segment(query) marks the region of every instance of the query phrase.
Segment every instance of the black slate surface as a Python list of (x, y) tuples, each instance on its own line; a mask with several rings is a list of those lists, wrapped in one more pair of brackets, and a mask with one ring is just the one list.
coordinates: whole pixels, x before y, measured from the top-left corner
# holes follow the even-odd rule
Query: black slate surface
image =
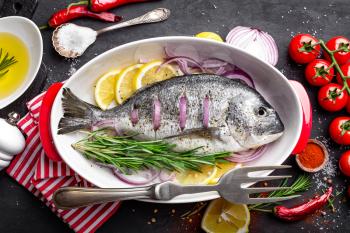
[[(44, 68), (30, 89), (17, 101), (5, 109), (0, 110), (0, 116), (4, 117), (7, 113), (14, 110), (24, 113), (24, 103), (49, 86), (54, 82), (65, 80), (77, 69), (94, 57), (109, 49), (122, 44), (140, 39), (160, 36), (175, 35), (193, 35), (202, 31), (215, 31), (224, 37), (230, 29), (238, 25), (256, 27), (269, 32), (275, 39), (278, 45), (280, 57), (277, 66), (288, 78), (298, 80), (306, 87), (313, 105), (314, 115), (312, 137), (322, 140), (330, 150), (331, 162), (324, 171), (313, 175), (313, 187), (303, 197), (286, 204), (291, 205), (305, 201), (315, 193), (321, 193), (325, 186), (324, 177), (332, 178), (336, 190), (341, 192), (335, 199), (336, 213), (332, 213), (329, 208), (325, 208), (326, 216), (313, 216), (304, 221), (293, 223), (285, 223), (277, 220), (269, 214), (253, 213), (249, 232), (261, 233), (278, 232), (350, 232), (349, 219), (349, 207), (344, 191), (348, 183), (347, 179), (338, 172), (337, 161), (341, 153), (347, 149), (336, 145), (330, 142), (327, 131), (328, 123), (337, 115), (345, 115), (346, 113), (329, 114), (321, 110), (316, 103), (317, 89), (313, 88), (306, 84), (303, 77), (303, 67), (293, 63), (287, 56), (287, 45), (292, 35), (299, 32), (307, 32), (326, 40), (335, 35), (343, 35), (350, 37), (349, 29), (350, 17), (348, 13), (350, 9), (348, 2), (343, 0), (309, 0), (305, 1), (295, 0), (284, 1), (270, 0), (248, 0), (244, 1), (224, 0), (164, 0), (149, 3), (128, 5), (112, 11), (128, 19), (141, 14), (156, 7), (166, 7), (172, 10), (172, 16), (166, 23), (140, 26), (109, 33), (99, 37), (98, 42), (89, 49), (84, 56), (76, 60), (68, 60), (58, 56), (50, 44), (51, 30), (43, 31), (44, 49), (44, 55), (43, 60), (47, 68), (47, 75)], [(43, 204), (3, 172), (1, 172), (0, 181), (0, 232), (8, 233), (51, 232), (56, 233), (71, 232), (67, 225), (63, 223)], [(133, 201), (123, 202), (118, 212), (97, 231), (100, 232), (118, 232), (122, 233), (145, 232), (200, 232), (200, 222), (201, 216), (194, 216), (191, 223), (187, 220), (181, 220), (180, 215), (194, 207), (195, 204), (167, 205), (145, 203)], [(72, 1), (40, 0), (33, 18), (34, 22), (40, 25), (45, 24), (51, 13), (67, 5)], [(97, 29), (108, 25), (103, 23), (90, 20), (76, 20), (76, 23)], [(294, 175), (301, 173), (295, 164), (294, 159), (290, 158), (284, 163), (294, 165), (292, 170), (285, 172)], [(148, 224), (152, 217), (156, 219), (156, 223)], [(0, 2), (1, 7), (8, 0), (4, 0)], [(155, 208), (158, 212), (154, 213)]]

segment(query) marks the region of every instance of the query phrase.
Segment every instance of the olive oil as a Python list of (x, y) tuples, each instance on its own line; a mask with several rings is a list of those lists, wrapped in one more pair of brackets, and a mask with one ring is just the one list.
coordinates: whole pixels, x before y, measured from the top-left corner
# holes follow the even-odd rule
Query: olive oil
[(0, 78), (0, 100), (5, 98), (10, 95), (23, 85), (26, 79), (27, 74), (29, 69), (29, 54), (28, 50), (26, 46), (22, 40), (16, 36), (10, 33), (0, 32), (0, 49), (2, 49), (2, 54), (0, 58), (0, 62), (8, 52), (8, 56), (10, 57), (14, 56), (17, 62), (4, 70), (8, 70), (8, 72)]

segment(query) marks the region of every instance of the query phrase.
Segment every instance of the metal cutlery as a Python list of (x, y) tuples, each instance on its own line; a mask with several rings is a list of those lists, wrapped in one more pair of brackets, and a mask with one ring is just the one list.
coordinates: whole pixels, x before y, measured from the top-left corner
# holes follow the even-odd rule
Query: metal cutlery
[(119, 200), (142, 199), (148, 198), (166, 201), (180, 195), (216, 191), (223, 198), (230, 202), (236, 203), (251, 204), (285, 201), (301, 195), (296, 195), (285, 197), (276, 197), (272, 198), (266, 197), (250, 197), (251, 194), (280, 190), (289, 189), (289, 187), (250, 187), (246, 188), (242, 185), (263, 181), (288, 178), (292, 177), (287, 175), (281, 176), (269, 176), (257, 177), (249, 176), (249, 173), (270, 170), (290, 168), (292, 166), (284, 165), (278, 166), (268, 166), (246, 167), (233, 169), (222, 176), (217, 184), (213, 185), (192, 185), (184, 186), (171, 182), (166, 182), (142, 187), (126, 188), (111, 188), (107, 189), (95, 188), (66, 187), (58, 189), (53, 196), (53, 200), (57, 208), (64, 209), (70, 209), (100, 203), (110, 202)]
[[(133, 19), (110, 26), (96, 31), (90, 28), (86, 27), (79, 26), (71, 23), (67, 23), (62, 25), (58, 27), (54, 30), (52, 38), (53, 46), (58, 53), (63, 56), (67, 58), (75, 58), (82, 55), (88, 47), (96, 41), (97, 36), (103, 33), (114, 30), (132, 26), (136, 25), (154, 23), (160, 22), (165, 20), (170, 17), (170, 10), (165, 8), (158, 8), (143, 15)], [(85, 47), (82, 51), (76, 51), (71, 48), (67, 48), (61, 43), (59, 35), (63, 28), (70, 25), (75, 25), (75, 33), (70, 33), (77, 35), (70, 38), (70, 40), (74, 40), (74, 44), (79, 44)], [(84, 37), (79, 31), (85, 31), (87, 30), (93, 32), (92, 35), (93, 38)]]

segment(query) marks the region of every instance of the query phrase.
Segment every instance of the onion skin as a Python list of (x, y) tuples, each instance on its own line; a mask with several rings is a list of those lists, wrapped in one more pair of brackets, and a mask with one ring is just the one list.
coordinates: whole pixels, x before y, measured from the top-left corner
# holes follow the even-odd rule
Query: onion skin
[(130, 116), (130, 118), (133, 125), (134, 126), (138, 123), (139, 119), (138, 114), (138, 109), (135, 109), (135, 108), (131, 111)]
[(144, 171), (150, 173), (151, 177), (147, 179), (144, 177), (142, 177), (146, 179), (147, 180), (143, 181), (136, 181), (129, 178), (128, 175), (123, 174), (117, 169), (113, 169), (113, 174), (120, 180), (125, 183), (132, 185), (143, 185), (148, 184), (154, 180), (158, 177), (160, 172), (158, 171), (150, 170)]
[(242, 49), (251, 54), (269, 63), (274, 66), (278, 63), (278, 49), (276, 43), (272, 37), (272, 36), (265, 32), (259, 29), (247, 27), (237, 26), (231, 30), (228, 34), (226, 38), (227, 43)]
[(155, 99), (153, 103), (153, 117), (152, 115), (153, 121), (153, 126), (154, 130), (155, 130), (159, 129), (161, 120), (161, 104), (159, 100), (157, 99)]
[(226, 72), (223, 74), (222, 75), (228, 78), (233, 79), (238, 79), (243, 81), (249, 86), (253, 88), (255, 88), (255, 86), (254, 82), (250, 76), (248, 74), (241, 70), (236, 69), (231, 71)]
[(160, 181), (164, 182), (166, 181), (170, 181), (175, 179), (176, 175), (174, 172), (170, 172), (172, 173), (168, 174), (169, 173), (162, 170), (161, 172), (160, 170), (159, 176), (158, 176), (160, 180)]
[(262, 156), (264, 153), (266, 149), (266, 146), (263, 146), (256, 149), (240, 152), (231, 155), (233, 156), (226, 158), (226, 160), (233, 162), (240, 163), (249, 162), (254, 160)]

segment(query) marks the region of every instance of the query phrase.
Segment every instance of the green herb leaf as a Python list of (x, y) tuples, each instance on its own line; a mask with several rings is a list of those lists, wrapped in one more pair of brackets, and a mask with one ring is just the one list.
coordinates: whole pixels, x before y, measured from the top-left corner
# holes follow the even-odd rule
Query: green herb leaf
[(6, 75), (9, 71), (9, 69), (8, 68), (18, 62), (13, 55), (11, 58), (7, 52), (4, 57), (2, 57), (3, 51), (1, 47), (0, 49), (0, 78), (1, 78)]
[(315, 44), (313, 46), (312, 41), (311, 39), (309, 42), (302, 42), (303, 44), (301, 48), (300, 46), (299, 50), (298, 48), (299, 52), (313, 52)]
[[(266, 197), (286, 197), (298, 194), (299, 193), (304, 192), (310, 188), (311, 186), (311, 180), (309, 176), (304, 174), (300, 175), (289, 187), (291, 188), (284, 190), (280, 190), (269, 193)], [(263, 203), (259, 204), (249, 205), (249, 209), (251, 210), (262, 211), (266, 212), (271, 210), (266, 208), (270, 208), (273, 206), (279, 204), (277, 203)], [(288, 179), (286, 179), (281, 182), (280, 187), (288, 187)], [(261, 193), (258, 197), (262, 197)]]
[(327, 80), (328, 82), (329, 80), (327, 76), (328, 74), (329, 76), (329, 70), (328, 72), (325, 68), (325, 66), (320, 66), (322, 67), (314, 67), (316, 71), (316, 73), (314, 77), (313, 77), (314, 79), (318, 77), (321, 77)]
[(177, 171), (192, 170), (201, 172), (200, 167), (203, 165), (210, 165), (215, 166), (217, 162), (228, 162), (224, 159), (230, 155), (230, 152), (222, 152), (206, 154), (199, 154), (198, 151), (201, 147), (186, 151), (178, 152), (173, 150), (175, 146), (162, 140), (152, 141), (138, 141), (129, 136), (111, 136), (106, 134), (106, 132), (100, 130), (89, 133), (87, 137), (80, 141), (72, 145), (74, 149), (81, 152), (89, 159), (108, 165), (113, 165), (117, 169), (124, 173), (127, 173), (131, 171), (139, 171), (145, 169), (165, 169), (171, 171)]
[(345, 133), (350, 130), (350, 120), (346, 121), (345, 122), (341, 124), (340, 128), (342, 129), (341, 134), (341, 136), (344, 136)]
[(331, 89), (328, 93), (328, 96), (324, 99), (326, 100), (335, 101), (337, 97), (341, 96), (342, 94), (342, 90), (341, 90), (337, 88), (336, 88), (332, 90)]
[(342, 52), (349, 52), (350, 51), (349, 48), (349, 43), (342, 43), (344, 42), (340, 43), (337, 50), (341, 51)]

